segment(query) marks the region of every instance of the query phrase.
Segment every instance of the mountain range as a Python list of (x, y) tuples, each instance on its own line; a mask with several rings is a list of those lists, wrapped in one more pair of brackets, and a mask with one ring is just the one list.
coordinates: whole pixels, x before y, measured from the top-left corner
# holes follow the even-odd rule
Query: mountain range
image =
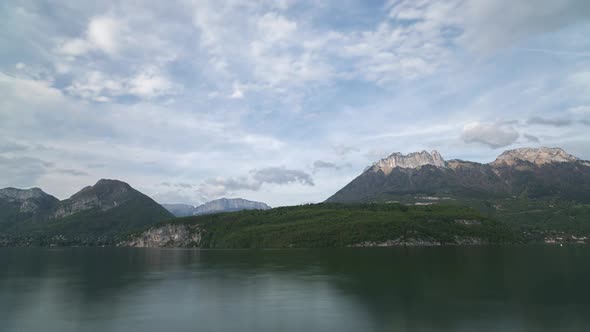
[[(439, 152), (394, 153), (368, 167), (357, 177), (321, 204), (305, 205), (291, 209), (271, 209), (266, 204), (239, 199), (219, 199), (197, 207), (179, 204), (162, 206), (124, 182), (103, 179), (62, 201), (38, 188), (26, 189), (8, 188), (0, 189), (0, 245), (82, 245), (113, 244), (132, 233), (140, 232), (158, 246), (172, 246), (176, 243), (207, 245), (211, 247), (317, 246), (354, 246), (365, 243), (395, 244), (444, 243), (454, 244), (510, 242), (557, 238), (590, 238), (590, 162), (578, 158), (559, 148), (525, 148), (505, 151), (491, 163), (481, 163), (459, 160), (445, 160)], [(243, 212), (215, 214), (240, 210), (254, 210)], [(178, 221), (173, 216), (188, 216)]]
[(126, 183), (116, 180), (101, 179), (95, 185), (84, 188), (67, 199), (61, 201), (38, 188), (27, 189), (5, 188), (0, 190), (0, 233), (16, 236), (27, 236), (32, 237), (41, 233), (44, 237), (66, 235), (77, 238), (81, 242), (87, 241), (94, 242), (115, 236), (119, 234), (140, 229), (164, 220), (171, 219), (173, 215), (149, 197), (134, 189)]
[(177, 217), (182, 217), (199, 215), (226, 212), (231, 212), (245, 210), (266, 210), (272, 208), (266, 204), (261, 202), (251, 201), (239, 198), (230, 199), (226, 198), (221, 198), (206, 203), (199, 206), (195, 206), (186, 204), (163, 204), (161, 205)]
[(525, 148), (505, 151), (495, 161), (485, 164), (459, 160), (445, 161), (437, 151), (430, 152), (425, 151), (407, 154), (395, 153), (375, 163), (356, 178), (328, 199), (327, 202), (351, 203), (356, 202), (383, 202), (408, 199), (420, 200), (420, 198), (433, 199), (508, 199), (513, 198), (550, 199), (590, 203), (590, 162), (579, 159), (558, 148)]

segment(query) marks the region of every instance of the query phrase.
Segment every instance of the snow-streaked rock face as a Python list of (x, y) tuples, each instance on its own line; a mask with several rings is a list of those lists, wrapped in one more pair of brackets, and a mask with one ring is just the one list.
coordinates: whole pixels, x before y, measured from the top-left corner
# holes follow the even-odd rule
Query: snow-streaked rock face
[(541, 148), (524, 148), (509, 150), (501, 154), (491, 165), (495, 166), (499, 166), (503, 165), (512, 166), (520, 162), (524, 161), (532, 163), (536, 165), (542, 165), (550, 163), (575, 162), (580, 160), (578, 158), (570, 154), (559, 148), (551, 148), (543, 147)]
[(168, 224), (158, 227), (151, 228), (144, 232), (138, 235), (132, 236), (129, 240), (119, 243), (118, 246), (135, 247), (200, 247), (203, 232), (198, 225)]
[(380, 170), (387, 174), (391, 173), (392, 170), (397, 167), (402, 168), (418, 168), (425, 165), (432, 165), (438, 167), (446, 167), (446, 163), (438, 151), (427, 152), (428, 151), (415, 152), (404, 155), (398, 152), (390, 155), (389, 157), (382, 159), (374, 164), (371, 168), (374, 172)]

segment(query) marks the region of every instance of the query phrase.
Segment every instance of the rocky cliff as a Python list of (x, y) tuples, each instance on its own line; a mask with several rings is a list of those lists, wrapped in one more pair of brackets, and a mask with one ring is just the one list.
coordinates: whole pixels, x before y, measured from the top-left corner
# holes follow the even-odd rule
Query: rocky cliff
[(183, 248), (192, 247), (199, 247), (201, 244), (202, 236), (204, 232), (199, 225), (173, 224), (167, 224), (165, 225), (151, 228), (139, 234), (133, 235), (128, 239), (119, 243), (118, 246), (135, 247), (179, 247)]
[(504, 152), (493, 162), (489, 165), (496, 166), (513, 166), (523, 162), (528, 162), (537, 165), (542, 165), (551, 163), (577, 162), (581, 160), (559, 148), (551, 148), (543, 147), (541, 148), (524, 148), (509, 150)]
[(417, 168), (426, 165), (431, 165), (437, 167), (445, 167), (446, 163), (438, 151), (433, 151), (430, 153), (426, 151), (416, 152), (405, 155), (398, 152), (394, 153), (389, 156), (378, 161), (371, 167), (371, 171), (381, 171), (386, 174), (390, 174), (394, 168)]

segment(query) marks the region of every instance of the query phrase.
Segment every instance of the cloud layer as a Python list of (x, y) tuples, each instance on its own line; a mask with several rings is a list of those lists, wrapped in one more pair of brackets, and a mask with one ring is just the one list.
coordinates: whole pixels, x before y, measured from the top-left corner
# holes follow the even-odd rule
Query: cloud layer
[(3, 175), (0, 186), (39, 186), (62, 199), (102, 177), (119, 178), (161, 201), (197, 204), (227, 194), (260, 200), (273, 206), (323, 201), (377, 159), (398, 151), (439, 150), (447, 157), (490, 162), (502, 149), (532, 145), (562, 146), (581, 158), (590, 159), (587, 129), (590, 122), (590, 4), (584, 0), (534, 1), (483, 0), (399, 1), (368, 2), (357, 0), (312, 2), (256, 0), (141, 2), (35, 1), (25, 0), (0, 4), (0, 50), (0, 171)]
[(203, 200), (207, 201), (215, 198), (215, 197), (232, 195), (236, 192), (243, 191), (259, 191), (264, 184), (287, 185), (293, 183), (298, 183), (305, 186), (314, 186), (314, 182), (311, 176), (305, 172), (300, 170), (288, 169), (284, 167), (269, 167), (267, 168), (251, 170), (248, 175), (234, 178), (217, 177), (205, 180), (199, 187), (197, 191)]
[(495, 149), (508, 146), (514, 143), (519, 138), (519, 134), (512, 126), (500, 123), (485, 123), (473, 122), (465, 125), (463, 129), (462, 140), (467, 143), (480, 143)]

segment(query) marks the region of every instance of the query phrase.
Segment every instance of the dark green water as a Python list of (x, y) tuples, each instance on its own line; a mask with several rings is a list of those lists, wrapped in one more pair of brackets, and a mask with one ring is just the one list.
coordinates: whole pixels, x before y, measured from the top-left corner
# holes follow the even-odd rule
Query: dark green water
[(281, 331), (590, 331), (590, 247), (470, 247), (321, 250), (214, 251), (101, 248), (35, 249), (31, 248), (0, 248), (0, 331)]

